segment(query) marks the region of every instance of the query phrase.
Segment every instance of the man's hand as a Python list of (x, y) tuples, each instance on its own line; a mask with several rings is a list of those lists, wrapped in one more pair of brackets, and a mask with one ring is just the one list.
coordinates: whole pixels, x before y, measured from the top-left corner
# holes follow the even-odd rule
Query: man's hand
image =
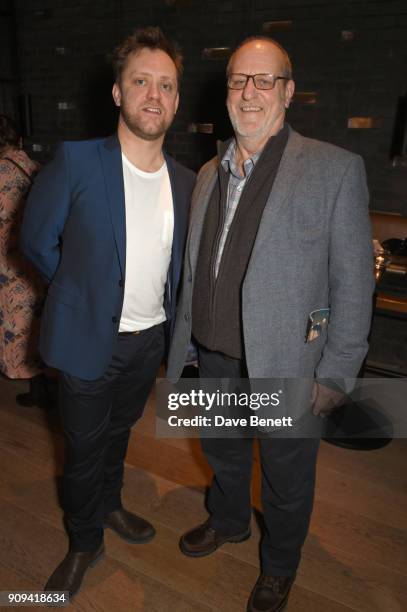
[(311, 406), (314, 415), (324, 418), (330, 414), (344, 403), (346, 398), (346, 394), (327, 387), (317, 382), (314, 382), (311, 399)]

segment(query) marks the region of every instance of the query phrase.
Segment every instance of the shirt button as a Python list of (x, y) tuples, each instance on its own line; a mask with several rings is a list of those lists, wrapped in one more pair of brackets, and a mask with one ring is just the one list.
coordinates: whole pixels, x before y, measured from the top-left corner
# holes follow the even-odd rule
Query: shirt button
[(188, 275), (187, 280), (189, 281), (187, 282), (192, 282), (192, 275)]
[(112, 317), (112, 322), (115, 323), (117, 323), (118, 322), (118, 318), (115, 316)]
[(184, 319), (187, 323), (190, 319), (190, 315), (189, 313), (185, 313), (184, 315)]

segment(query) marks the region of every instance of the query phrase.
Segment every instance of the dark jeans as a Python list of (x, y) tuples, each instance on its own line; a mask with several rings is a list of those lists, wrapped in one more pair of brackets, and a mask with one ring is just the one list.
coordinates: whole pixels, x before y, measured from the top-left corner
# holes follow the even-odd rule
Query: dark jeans
[(121, 507), (121, 490), (123, 482), (124, 460), (126, 454), (131, 427), (142, 415), (144, 407), (164, 354), (164, 330), (162, 323), (138, 334), (119, 334), (111, 362), (103, 376), (96, 380), (88, 381), (63, 373), (60, 378), (60, 412), (65, 435), (65, 462), (63, 480), (63, 504), (71, 549), (78, 552), (93, 550), (99, 546), (103, 538), (103, 520), (105, 515)]
[[(261, 554), (262, 572), (267, 575), (291, 576), (295, 573), (300, 561), (301, 549), (308, 531), (313, 504), (317, 455), (319, 444), (319, 439), (271, 438), (259, 438), (262, 476), (262, 506), (265, 529), (261, 543)], [(250, 491), (253, 449), (253, 438), (201, 438), (201, 446), (214, 473), (208, 497), (208, 506), (211, 526), (227, 536), (243, 532), (248, 528), (251, 518), (251, 504)], [(247, 378), (245, 362), (199, 347), (200, 377), (205, 378)]]

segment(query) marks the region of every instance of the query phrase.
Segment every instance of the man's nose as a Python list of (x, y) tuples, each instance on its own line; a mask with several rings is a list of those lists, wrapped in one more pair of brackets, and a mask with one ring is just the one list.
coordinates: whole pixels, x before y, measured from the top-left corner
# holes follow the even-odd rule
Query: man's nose
[(161, 91), (160, 90), (159, 84), (152, 81), (152, 82), (149, 83), (148, 94), (148, 98), (158, 99), (160, 96)]
[(248, 99), (250, 99), (257, 94), (257, 90), (254, 84), (254, 78), (250, 76), (247, 80), (247, 81), (242, 93), (243, 98)]

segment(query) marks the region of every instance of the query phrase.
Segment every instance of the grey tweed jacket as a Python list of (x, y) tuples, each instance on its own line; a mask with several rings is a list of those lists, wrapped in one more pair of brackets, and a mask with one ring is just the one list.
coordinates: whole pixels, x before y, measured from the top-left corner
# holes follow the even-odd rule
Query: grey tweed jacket
[[(242, 288), (243, 337), (248, 371), (251, 378), (297, 377), (338, 378), (355, 378), (368, 348), (367, 339), (371, 318), (372, 294), (374, 288), (372, 243), (368, 209), (368, 195), (364, 166), (361, 157), (330, 144), (303, 137), (290, 128), (289, 137), (273, 187), (264, 210)], [(199, 174), (193, 196), (182, 283), (172, 344), (169, 355), (167, 377), (176, 381), (182, 372), (191, 336), (191, 306), (195, 272), (204, 219), (220, 160), (216, 157), (203, 166)], [(330, 308), (329, 322), (319, 337), (311, 342), (305, 342), (308, 319), (311, 312), (323, 308)]]

